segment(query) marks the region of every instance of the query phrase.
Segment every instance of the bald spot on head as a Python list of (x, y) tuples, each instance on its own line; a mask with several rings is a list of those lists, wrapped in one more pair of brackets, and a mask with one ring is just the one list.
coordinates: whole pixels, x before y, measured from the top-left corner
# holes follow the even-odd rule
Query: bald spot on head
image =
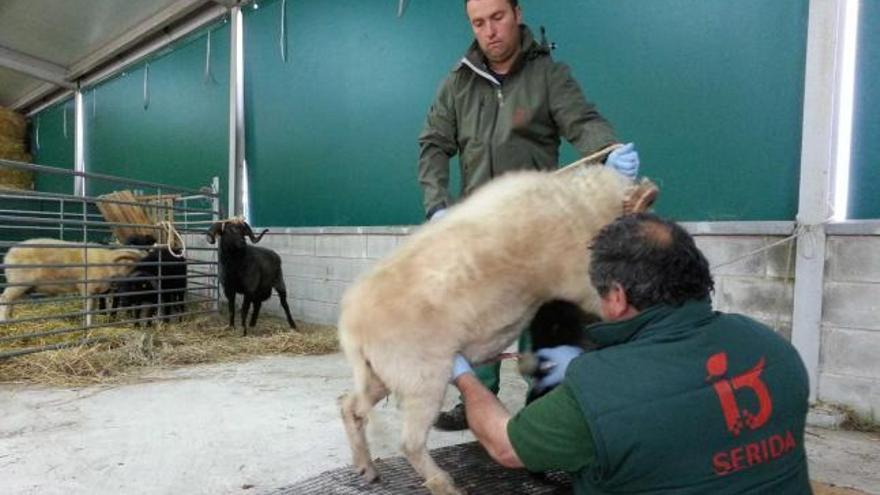
[(662, 248), (667, 248), (671, 247), (673, 240), (672, 232), (669, 226), (652, 220), (648, 220), (643, 222), (640, 228), (640, 232), (644, 239), (653, 245)]

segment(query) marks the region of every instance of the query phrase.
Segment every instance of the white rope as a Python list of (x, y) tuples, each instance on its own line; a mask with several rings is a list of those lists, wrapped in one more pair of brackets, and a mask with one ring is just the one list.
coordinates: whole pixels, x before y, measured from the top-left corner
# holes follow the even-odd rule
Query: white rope
[(143, 85), (143, 106), (144, 110), (148, 109), (150, 102), (149, 84), (149, 80), (150, 64), (146, 63), (144, 66)]
[(65, 103), (62, 108), (63, 118), (63, 136), (66, 140), (68, 136), (68, 115), (67, 104)]
[(281, 58), (282, 62), (287, 62), (287, 35), (286, 26), (287, 22), (286, 9), (286, 0), (282, 0), (281, 6), (280, 27), (279, 45)]
[(622, 144), (616, 143), (605, 147), (591, 154), (581, 158), (567, 165), (560, 167), (552, 173), (560, 174), (564, 174), (576, 169), (578, 166), (586, 164), (599, 163), (607, 155), (611, 152), (623, 146)]
[(206, 37), (206, 43), (205, 64), (203, 80), (204, 84), (214, 83), (216, 82), (211, 71), (211, 46), (212, 32), (209, 30)]
[(733, 264), (742, 260), (769, 250), (778, 245), (783, 244), (803, 235), (803, 233), (797, 231), (801, 228), (798, 227), (795, 234), (793, 234), (783, 239), (762, 247), (730, 260), (711, 266), (712, 270)]
[(806, 241), (810, 244), (806, 244), (804, 250), (804, 257), (810, 259), (815, 256), (815, 239), (814, 234), (816, 229), (820, 228), (829, 222), (830, 218), (817, 224), (797, 224), (793, 233), (785, 238), (749, 252), (730, 260), (711, 266), (712, 270), (733, 264), (742, 260), (769, 250), (777, 246), (793, 240), (800, 237), (806, 237)]
[[(165, 229), (167, 249), (171, 254), (173, 256), (179, 259), (182, 259), (186, 257), (186, 244), (183, 238), (174, 226), (172, 222), (168, 221), (160, 221), (157, 226)], [(181, 254), (174, 253), (172, 238), (176, 238), (178, 240), (181, 247)]]

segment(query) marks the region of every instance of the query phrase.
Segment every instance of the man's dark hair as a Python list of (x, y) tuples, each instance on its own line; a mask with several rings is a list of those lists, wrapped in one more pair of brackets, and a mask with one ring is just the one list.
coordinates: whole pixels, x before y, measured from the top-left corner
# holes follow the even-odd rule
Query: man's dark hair
[(678, 306), (689, 300), (700, 300), (708, 297), (714, 288), (714, 284), (707, 261), (688, 232), (678, 224), (647, 213), (640, 213), (622, 217), (602, 229), (593, 241), (591, 258), (590, 279), (601, 296), (605, 296), (616, 282), (622, 287), (629, 303), (639, 311), (661, 303)]
[[(511, 6), (511, 7), (515, 9), (518, 5), (518, 0), (508, 0), (508, 1)], [(465, 7), (466, 5), (470, 0), (464, 0)]]

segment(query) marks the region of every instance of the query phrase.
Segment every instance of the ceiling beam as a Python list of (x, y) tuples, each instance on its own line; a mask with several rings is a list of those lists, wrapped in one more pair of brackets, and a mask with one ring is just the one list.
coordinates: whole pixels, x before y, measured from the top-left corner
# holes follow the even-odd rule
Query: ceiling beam
[(8, 106), (14, 110), (20, 112), (31, 108), (36, 104), (45, 98), (51, 95), (59, 90), (58, 86), (50, 83), (39, 83), (39, 84)]
[[(211, 0), (180, 0), (129, 31), (126, 35), (120, 37), (73, 65), (67, 73), (66, 77), (79, 83), (83, 87), (93, 85), (172, 42), (224, 15), (228, 11)], [(69, 97), (71, 93), (67, 91), (60, 93), (58, 87), (52, 84), (39, 84), (9, 106), (17, 111), (23, 111), (30, 115), (47, 106)]]
[(66, 68), (48, 61), (25, 54), (0, 45), (0, 67), (4, 67), (12, 70), (58, 86), (73, 89), (76, 85), (68, 80)]
[(68, 77), (74, 80), (78, 79), (85, 74), (106, 63), (122, 53), (139, 44), (167, 26), (184, 17), (203, 5), (207, 4), (210, 0), (178, 0), (126, 32), (126, 33), (110, 42), (71, 66), (68, 73)]
[(114, 61), (103, 66), (99, 69), (91, 71), (79, 79), (82, 88), (93, 86), (114, 75), (131, 65), (136, 63), (168, 45), (180, 39), (194, 31), (220, 18), (228, 12), (224, 7), (212, 4), (173, 28), (164, 30), (162, 34), (144, 42)]

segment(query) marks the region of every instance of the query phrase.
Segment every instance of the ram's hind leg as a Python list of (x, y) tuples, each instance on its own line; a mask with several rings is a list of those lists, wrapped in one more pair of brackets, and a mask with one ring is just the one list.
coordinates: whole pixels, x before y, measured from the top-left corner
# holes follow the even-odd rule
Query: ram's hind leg
[(435, 463), (428, 452), (426, 445), (428, 434), (440, 410), (447, 385), (448, 373), (423, 382), (417, 391), (413, 390), (408, 391), (402, 401), (404, 420), (402, 436), (402, 448), (408, 460), (415, 470), (425, 478), (425, 485), (433, 495), (460, 495), (464, 493), (457, 489), (451, 477)]
[(347, 435), (352, 452), (353, 463), (355, 467), (368, 483), (378, 479), (378, 474), (372, 461), (366, 436), (367, 415), (374, 405), (390, 393), (384, 384), (373, 372), (365, 362), (353, 363), (354, 373), (355, 390), (340, 397), (341, 412)]
[(291, 315), (290, 309), (288, 305), (287, 298), (287, 292), (285, 284), (283, 277), (279, 276), (274, 286), (279, 298), (282, 307), (285, 313), (290, 328), (295, 329), (297, 328), (296, 324), (294, 320)]
[(13, 318), (13, 307), (12, 302), (24, 296), (31, 289), (30, 287), (16, 286), (9, 287), (6, 287), (0, 296), (0, 322)]

